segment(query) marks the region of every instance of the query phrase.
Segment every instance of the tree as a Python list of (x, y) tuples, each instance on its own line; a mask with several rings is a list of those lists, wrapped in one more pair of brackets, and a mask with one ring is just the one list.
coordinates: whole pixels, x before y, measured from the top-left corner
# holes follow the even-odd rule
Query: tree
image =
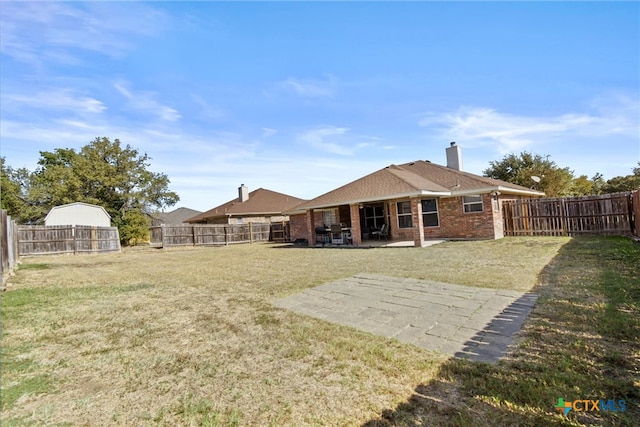
[(98, 200), (89, 200), (82, 194), (81, 189), (83, 182), (83, 177), (79, 175), (76, 166), (79, 160), (78, 155), (73, 149), (57, 149), (52, 152), (40, 152), (41, 157), (38, 162), (39, 167), (35, 171), (32, 176), (30, 188), (30, 198), (34, 204), (48, 208), (64, 204), (80, 201), (90, 203), (100, 204)]
[(18, 183), (13, 170), (13, 176), (7, 175), (7, 179), (19, 187), (21, 191), (11, 190), (25, 195), (25, 202), (38, 208), (40, 214), (48, 212), (54, 206), (74, 202), (85, 202), (99, 205), (105, 208), (120, 231), (123, 243), (144, 239), (148, 234), (148, 224), (141, 220), (149, 213), (173, 205), (179, 201), (179, 196), (167, 188), (170, 182), (165, 174), (148, 171), (150, 157), (146, 153), (142, 155), (127, 144), (124, 148), (118, 138), (112, 142), (106, 137), (96, 139), (76, 152), (72, 149), (57, 149), (52, 152), (41, 152), (37, 170), (29, 176), (28, 182)]
[(592, 183), (592, 190), (591, 195), (599, 195), (604, 193), (604, 187), (606, 186), (606, 182), (603, 177), (603, 175), (598, 172), (591, 179)]
[(0, 208), (6, 210), (11, 217), (19, 223), (26, 224), (35, 223), (45, 215), (47, 211), (40, 207), (31, 200), (30, 195), (30, 187), (32, 175), (26, 168), (14, 169), (6, 165), (6, 158), (0, 158), (1, 179), (0, 184)]
[[(515, 184), (527, 187), (532, 187), (543, 192), (550, 197), (555, 197), (571, 195), (572, 191), (573, 172), (568, 168), (561, 168), (554, 162), (549, 159), (550, 155), (542, 156), (538, 154), (533, 154), (525, 151), (519, 155), (511, 154), (505, 155), (501, 161), (490, 161), (490, 167), (483, 171), (484, 175), (489, 177), (506, 181)], [(540, 182), (536, 183), (531, 177), (536, 177), (540, 178)]]
[(625, 176), (620, 176), (609, 179), (603, 187), (603, 193), (611, 193), (633, 191), (640, 189), (640, 161), (638, 167), (632, 168), (633, 174)]
[(582, 175), (572, 180), (570, 194), (572, 196), (581, 196), (590, 195), (594, 194), (595, 189), (594, 186), (594, 181), (589, 179), (586, 175)]

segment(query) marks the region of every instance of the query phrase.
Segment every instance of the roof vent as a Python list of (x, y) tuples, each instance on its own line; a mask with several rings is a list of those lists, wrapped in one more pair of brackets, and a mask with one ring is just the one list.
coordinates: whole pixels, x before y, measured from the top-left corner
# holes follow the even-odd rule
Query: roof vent
[(462, 156), (460, 147), (456, 145), (456, 142), (451, 142), (450, 147), (446, 148), (447, 167), (453, 169), (458, 170), (462, 170)]

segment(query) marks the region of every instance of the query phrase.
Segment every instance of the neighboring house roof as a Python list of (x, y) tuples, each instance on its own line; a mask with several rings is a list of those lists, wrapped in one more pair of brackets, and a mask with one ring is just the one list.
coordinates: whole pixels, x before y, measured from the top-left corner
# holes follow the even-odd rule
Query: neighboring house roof
[(379, 170), (297, 206), (292, 211), (299, 212), (304, 210), (336, 206), (338, 205), (368, 202), (414, 196), (450, 197), (499, 191), (506, 194), (516, 194), (534, 196), (540, 196), (544, 193), (496, 179), (481, 176), (434, 164), (429, 161), (418, 161), (397, 165), (391, 165)]
[(163, 212), (154, 214), (153, 216), (161, 221), (165, 224), (179, 224), (183, 223), (187, 220), (201, 213), (201, 211), (196, 210), (182, 207), (169, 212)]
[(289, 210), (306, 200), (266, 189), (260, 188), (249, 193), (247, 201), (241, 202), (239, 197), (205, 212), (190, 218), (185, 221), (190, 223), (202, 221), (211, 218), (230, 216), (269, 215), (277, 215)]

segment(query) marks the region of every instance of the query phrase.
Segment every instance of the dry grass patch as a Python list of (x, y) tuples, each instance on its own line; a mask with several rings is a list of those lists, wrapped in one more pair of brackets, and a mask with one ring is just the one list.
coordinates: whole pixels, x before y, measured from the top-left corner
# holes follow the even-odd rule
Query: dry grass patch
[(2, 425), (46, 424), (111, 425), (358, 425), (403, 402), (418, 385), (433, 380), (447, 358), (412, 346), (274, 308), (271, 301), (309, 287), (362, 272), (425, 279), (470, 285), (525, 290), (535, 285), (539, 273), (567, 240), (534, 238), (495, 241), (446, 243), (428, 248), (316, 249), (257, 244), (216, 248), (182, 248), (166, 250), (136, 250), (105, 256), (57, 256), (26, 259), (2, 297)]
[[(508, 358), (493, 366), (461, 360), (451, 360), (442, 365), (436, 378), (417, 387), (408, 400), (367, 423), (367, 427), (428, 425), (441, 426), (576, 426), (587, 425), (610, 426), (637, 426), (640, 418), (640, 244), (624, 238), (576, 238), (562, 248), (558, 255), (542, 274), (540, 283), (533, 291), (541, 294), (537, 306), (532, 310), (521, 332), (519, 345)], [(626, 411), (571, 411), (566, 417), (558, 413), (554, 407), (561, 396), (567, 402), (578, 400), (625, 400)]]

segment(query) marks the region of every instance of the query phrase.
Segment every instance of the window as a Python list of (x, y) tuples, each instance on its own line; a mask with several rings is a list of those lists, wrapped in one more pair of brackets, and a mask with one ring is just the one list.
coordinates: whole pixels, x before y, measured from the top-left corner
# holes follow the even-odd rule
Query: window
[(372, 205), (370, 206), (365, 206), (364, 210), (365, 216), (365, 223), (367, 228), (372, 229), (380, 229), (384, 222), (384, 210), (383, 205)]
[(422, 207), (423, 223), (423, 227), (439, 227), (439, 222), (437, 204), (437, 199), (426, 199), (421, 201)]
[(482, 195), (471, 195), (469, 196), (463, 196), (463, 205), (465, 213), (482, 212), (483, 210)]
[(336, 218), (335, 211), (333, 210), (324, 210), (326, 211), (322, 211), (323, 224), (329, 226), (336, 223)]
[(411, 205), (409, 201), (404, 202), (397, 202), (398, 218), (398, 228), (412, 228), (412, 224)]

